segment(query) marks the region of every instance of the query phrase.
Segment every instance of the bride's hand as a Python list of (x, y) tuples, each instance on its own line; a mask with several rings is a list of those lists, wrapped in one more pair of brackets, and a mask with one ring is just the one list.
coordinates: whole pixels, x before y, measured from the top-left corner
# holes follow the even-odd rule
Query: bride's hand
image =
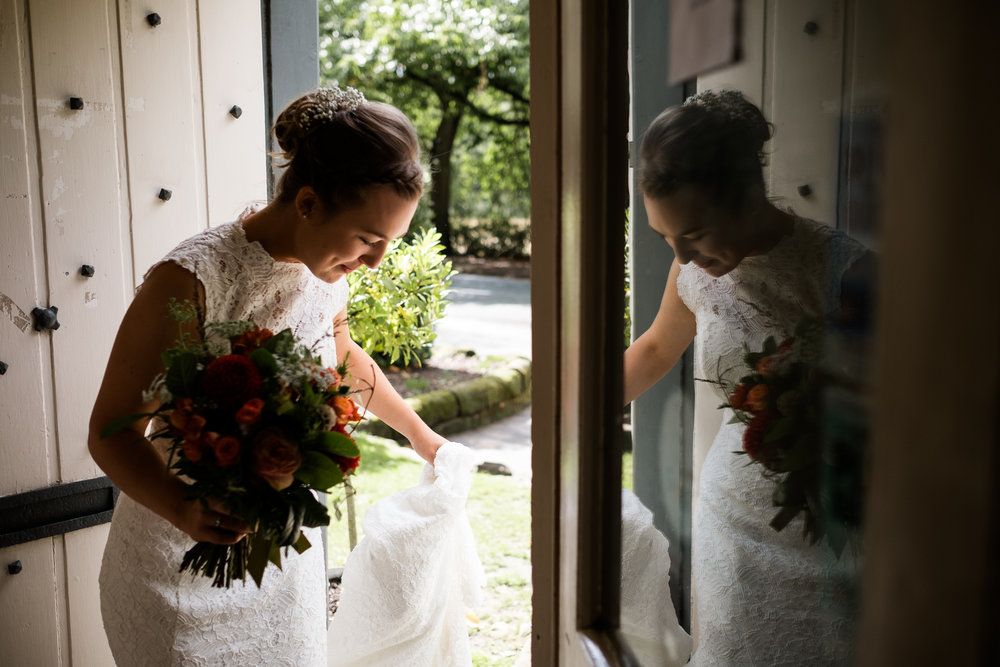
[(180, 515), (175, 524), (178, 528), (186, 533), (196, 541), (227, 545), (235, 544), (251, 532), (250, 526), (244, 521), (228, 512), (220, 502), (213, 500), (208, 500), (207, 505), (199, 500), (186, 500), (183, 504)]

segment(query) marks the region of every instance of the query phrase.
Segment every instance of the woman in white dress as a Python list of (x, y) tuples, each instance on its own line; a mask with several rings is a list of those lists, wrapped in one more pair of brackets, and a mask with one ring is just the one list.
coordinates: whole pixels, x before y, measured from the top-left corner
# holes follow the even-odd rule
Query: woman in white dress
[(370, 358), (348, 335), (346, 274), (363, 266), (374, 268), (380, 263), (390, 241), (406, 233), (423, 189), (417, 137), (407, 117), (391, 106), (367, 101), (357, 90), (320, 89), (293, 102), (276, 120), (274, 132), (287, 164), (272, 202), (232, 223), (210, 229), (181, 243), (150, 270), (121, 324), (91, 419), (89, 445), (93, 458), (123, 492), (113, 518), (100, 577), (103, 621), (117, 665), (265, 665), (314, 666), (327, 664), (326, 629), (326, 570), (318, 527), (305, 532), (315, 548), (283, 556), (282, 570), (269, 567), (259, 589), (252, 582), (227, 589), (211, 588), (211, 579), (177, 572), (184, 552), (197, 540), (229, 545), (245, 538), (249, 526), (219, 505), (208, 507), (185, 498), (185, 484), (165, 466), (163, 444), (143, 439), (148, 423), (136, 422), (130, 429), (101, 440), (98, 434), (114, 417), (156, 409), (157, 403), (143, 402), (143, 391), (163, 368), (159, 355), (177, 339), (177, 325), (168, 314), (169, 299), (194, 300), (200, 306), (201, 322), (185, 324), (186, 333), (197, 338), (205, 321), (249, 319), (276, 332), (289, 326), (302, 342), (316, 346), (329, 366), (347, 360), (353, 381), (373, 387), (367, 408), (407, 437), (418, 453), (430, 463), (445, 439), (432, 431), (394, 391)]
[[(782, 341), (805, 316), (834, 321), (847, 272), (867, 265), (866, 250), (846, 235), (776, 207), (767, 197), (762, 174), (762, 150), (772, 131), (759, 110), (736, 91), (707, 91), (663, 112), (646, 131), (641, 148), (640, 181), (651, 228), (669, 242), (675, 253), (659, 311), (652, 325), (625, 352), (625, 399), (629, 402), (660, 380), (697, 336), (695, 377), (737, 384), (746, 348), (759, 349), (768, 335)], [(804, 538), (801, 514), (779, 533), (768, 524), (777, 512), (772, 502), (773, 481), (761, 475), (762, 468), (733, 453), (742, 449), (743, 423), (729, 423), (729, 410), (703, 464), (693, 523), (694, 665), (839, 665), (850, 661), (851, 621), (842, 608), (850, 596), (853, 559), (847, 554), (838, 561), (823, 542), (811, 545)], [(729, 402), (722, 388), (715, 383), (720, 404)]]

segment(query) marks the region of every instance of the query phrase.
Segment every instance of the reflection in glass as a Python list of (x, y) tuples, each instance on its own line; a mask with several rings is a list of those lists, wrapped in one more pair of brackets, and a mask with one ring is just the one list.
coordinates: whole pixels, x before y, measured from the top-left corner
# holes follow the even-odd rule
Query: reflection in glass
[[(664, 112), (644, 131), (638, 176), (651, 229), (669, 244), (675, 255), (657, 318), (628, 348), (625, 358), (625, 399), (630, 401), (648, 389), (676, 364), (691, 341), (695, 342), (694, 376), (709, 392), (698, 398), (722, 406), (721, 423), (701, 467), (697, 504), (692, 523), (693, 632), (697, 642), (691, 664), (844, 664), (850, 661), (856, 612), (862, 474), (866, 436), (865, 391), (874, 256), (851, 236), (774, 204), (766, 192), (762, 161), (772, 128), (758, 108), (737, 91), (707, 90)], [(672, 615), (650, 604), (656, 595), (668, 597), (666, 540), (652, 525), (650, 513), (626, 490), (623, 499), (622, 629), (645, 665), (684, 664), (685, 636)], [(661, 623), (658, 635), (647, 623), (652, 617)]]

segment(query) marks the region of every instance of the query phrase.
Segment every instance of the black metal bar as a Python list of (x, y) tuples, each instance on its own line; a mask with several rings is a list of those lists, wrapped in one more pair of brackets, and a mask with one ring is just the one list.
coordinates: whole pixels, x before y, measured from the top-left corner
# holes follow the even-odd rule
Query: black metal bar
[(60, 484), (0, 498), (0, 548), (63, 534), (110, 521), (119, 492), (107, 476), (64, 484)]

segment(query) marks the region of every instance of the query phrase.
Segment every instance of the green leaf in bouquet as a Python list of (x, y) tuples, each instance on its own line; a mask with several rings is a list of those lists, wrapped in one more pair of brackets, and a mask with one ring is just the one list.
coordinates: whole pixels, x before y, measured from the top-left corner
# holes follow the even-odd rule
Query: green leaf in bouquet
[(274, 377), (278, 371), (278, 365), (273, 353), (265, 348), (258, 348), (249, 354), (249, 358), (264, 377)]
[(351, 437), (335, 431), (325, 431), (322, 435), (321, 444), (323, 451), (331, 455), (336, 455), (351, 458), (356, 457), (360, 455), (360, 451), (356, 443)]
[(264, 345), (265, 348), (277, 356), (283, 356), (287, 355), (293, 351), (295, 346), (295, 340), (290, 328), (287, 328), (273, 335)]
[(302, 499), (304, 512), (303, 514), (302, 525), (308, 527), (327, 526), (330, 522), (330, 517), (329, 512), (325, 505), (317, 500), (311, 493), (303, 489)]
[(330, 457), (315, 451), (304, 453), (302, 465), (295, 473), (295, 478), (312, 488), (319, 490), (326, 490), (340, 483), (343, 479), (343, 474), (338, 465)]
[(775, 421), (768, 430), (764, 438), (764, 443), (770, 443), (778, 441), (785, 438), (793, 432), (795, 421), (791, 416), (785, 416)]
[(310, 548), (311, 544), (307, 537), (302, 533), (300, 533), (298, 539), (292, 546), (296, 551), (297, 553), (301, 554)]
[(251, 576), (259, 588), (261, 584), (264, 572), (270, 559), (269, 558), (273, 544), (273, 540), (256, 533), (251, 536), (250, 552), (247, 561), (246, 570)]
[(175, 396), (190, 396), (196, 393), (198, 373), (198, 356), (192, 353), (186, 352), (177, 355), (168, 369), (165, 376), (165, 383), (169, 391)]
[(154, 412), (150, 413), (136, 413), (122, 416), (115, 419), (108, 423), (100, 433), (100, 439), (106, 438), (128, 428), (134, 422), (144, 418), (150, 418), (154, 417), (158, 414)]

